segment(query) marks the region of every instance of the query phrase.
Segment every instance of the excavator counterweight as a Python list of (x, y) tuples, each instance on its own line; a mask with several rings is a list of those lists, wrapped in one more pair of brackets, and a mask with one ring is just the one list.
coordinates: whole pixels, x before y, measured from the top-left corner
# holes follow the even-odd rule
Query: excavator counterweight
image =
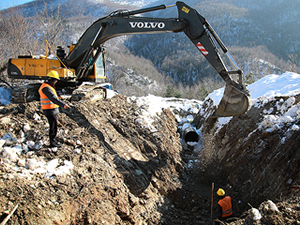
[[(80, 84), (84, 81), (97, 81), (98, 79), (105, 78), (105, 58), (103, 45), (108, 40), (117, 36), (133, 34), (148, 34), (174, 32), (172, 33), (184, 32), (190, 40), (226, 83), (223, 97), (218, 107), (212, 117), (217, 117), (241, 115), (248, 110), (250, 103), (250, 97), (246, 89), (241, 81), (238, 83), (233, 80), (230, 75), (237, 74), (242, 79), (242, 72), (237, 66), (231, 56), (230, 58), (237, 70), (230, 71), (227, 69), (220, 55), (216, 43), (225, 54), (229, 52), (216, 33), (204, 17), (200, 15), (197, 11), (183, 2), (177, 1), (175, 5), (170, 6), (162, 5), (130, 11), (119, 10), (97, 20), (85, 31), (76, 44), (71, 46), (67, 55), (60, 48), (57, 55), (57, 59), (42, 58), (33, 60), (29, 57), (22, 57), (18, 59), (10, 59), (8, 65), (8, 76), (17, 79), (45, 79), (48, 72), (53, 69), (59, 72), (61, 80)], [(138, 15), (148, 12), (167, 9), (176, 6), (178, 11), (178, 18), (164, 18), (142, 17)]]

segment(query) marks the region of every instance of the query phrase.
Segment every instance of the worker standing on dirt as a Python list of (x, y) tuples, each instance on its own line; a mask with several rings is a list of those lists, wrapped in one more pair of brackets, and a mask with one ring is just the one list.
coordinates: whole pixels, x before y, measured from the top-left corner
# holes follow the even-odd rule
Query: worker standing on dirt
[(217, 192), (218, 197), (219, 195), (218, 208), (219, 212), (218, 213), (219, 216), (215, 223), (216, 224), (221, 224), (220, 220), (221, 221), (224, 221), (229, 218), (232, 217), (233, 212), (232, 207), (232, 200), (230, 196), (226, 196), (225, 193), (225, 191), (221, 188), (219, 188)]
[(57, 120), (57, 116), (59, 112), (59, 107), (62, 107), (66, 109), (70, 108), (70, 106), (64, 102), (60, 100), (59, 100), (55, 87), (55, 85), (59, 79), (59, 76), (57, 71), (51, 71), (46, 75), (50, 78), (44, 82), (40, 87), (38, 91), (40, 95), (40, 100), (42, 109), (45, 116), (47, 117), (48, 121), (50, 127), (49, 132), (50, 147), (61, 147), (61, 146), (56, 139), (57, 131), (57, 126), (58, 122)]

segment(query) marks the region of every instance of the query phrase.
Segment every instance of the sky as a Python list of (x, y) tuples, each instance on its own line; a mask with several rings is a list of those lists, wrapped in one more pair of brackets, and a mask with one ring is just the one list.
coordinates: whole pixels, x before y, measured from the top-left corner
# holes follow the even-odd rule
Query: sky
[(5, 9), (11, 7), (12, 7), (23, 4), (33, 1), (34, 0), (1, 0), (0, 5), (0, 9)]

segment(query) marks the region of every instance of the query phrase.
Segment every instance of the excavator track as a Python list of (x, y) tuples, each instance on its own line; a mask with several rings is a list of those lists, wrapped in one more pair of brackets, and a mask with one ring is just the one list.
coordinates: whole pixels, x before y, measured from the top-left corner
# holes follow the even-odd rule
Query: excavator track
[(11, 100), (14, 103), (23, 103), (30, 102), (35, 100), (39, 100), (39, 97), (38, 90), (41, 84), (40, 83), (36, 83), (34, 84), (30, 84), (22, 86), (17, 86), (13, 87), (12, 91)]

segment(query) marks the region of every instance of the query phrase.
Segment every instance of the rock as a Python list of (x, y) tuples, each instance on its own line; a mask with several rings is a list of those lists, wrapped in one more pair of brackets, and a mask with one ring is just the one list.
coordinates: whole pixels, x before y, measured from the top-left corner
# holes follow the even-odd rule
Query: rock
[(19, 135), (20, 139), (19, 137), (19, 143), (22, 143), (23, 146), (23, 142), (27, 141), (26, 140), (26, 137), (24, 132), (21, 130), (20, 129)]
[(16, 161), (20, 158), (19, 157), (18, 153), (15, 148), (8, 147), (4, 147), (2, 153), (2, 155), (8, 159), (12, 162), (18, 162)]
[(36, 113), (34, 113), (33, 118), (36, 122), (37, 121), (41, 120), (41, 117)]
[(278, 208), (277, 207), (274, 202), (273, 202), (270, 200), (267, 201), (267, 202), (270, 210), (274, 212), (279, 212)]
[(262, 216), (258, 209), (254, 208), (252, 208), (249, 210), (249, 214), (252, 220), (256, 221), (261, 219), (262, 217)]
[(77, 148), (73, 150), (75, 152), (73, 153), (80, 154), (81, 152), (82, 151), (78, 148)]
[(19, 167), (25, 167), (26, 164), (25, 159), (18, 159), (17, 164)]
[(16, 177), (12, 174), (11, 173), (7, 174), (7, 179), (9, 179), (10, 180), (15, 178)]
[(277, 207), (274, 202), (271, 201), (271, 200), (267, 200), (269, 201), (264, 202), (260, 205), (260, 209), (263, 213), (268, 215), (273, 214), (276, 212), (280, 212), (279, 211)]
[(27, 123), (25, 123), (23, 127), (23, 131), (26, 133), (27, 132), (31, 129), (30, 125)]
[(34, 149), (35, 143), (36, 142), (29, 140), (31, 141), (27, 141), (27, 147), (30, 149)]
[(2, 148), (6, 142), (6, 140), (0, 139), (0, 148)]
[(88, 99), (92, 102), (94, 102), (101, 99), (104, 99), (106, 94), (105, 91), (106, 89), (102, 87), (95, 85), (81, 85), (80, 87), (73, 91), (72, 98), (71, 96), (71, 101), (78, 101)]
[(0, 122), (3, 124), (7, 124), (11, 123), (11, 118), (9, 117), (4, 117), (0, 119)]
[(35, 170), (33, 169), (37, 168), (37, 160), (33, 158), (31, 159), (27, 159), (27, 162), (26, 167), (31, 170)]
[(17, 140), (11, 133), (6, 133), (3, 138), (3, 140), (7, 141), (5, 143), (5, 145), (10, 146), (8, 145), (13, 145), (17, 144), (18, 141)]

